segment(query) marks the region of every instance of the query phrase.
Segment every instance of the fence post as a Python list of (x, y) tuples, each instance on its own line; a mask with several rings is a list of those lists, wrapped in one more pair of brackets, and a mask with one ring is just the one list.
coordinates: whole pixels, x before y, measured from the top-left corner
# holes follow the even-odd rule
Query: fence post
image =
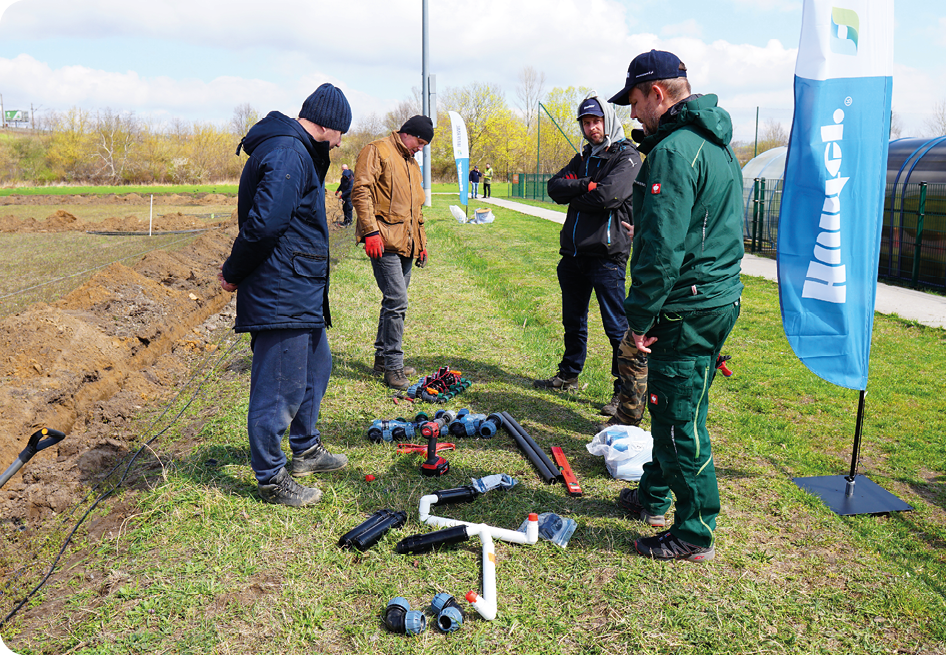
[(920, 183), (920, 190), (919, 203), (917, 213), (917, 228), (915, 240), (912, 276), (911, 284), (915, 287), (918, 286), (919, 269), (924, 225), (926, 194), (927, 196), (927, 182), (924, 181)]
[(760, 191), (759, 195), (760, 199), (759, 206), (759, 227), (757, 239), (758, 240), (757, 249), (761, 252), (762, 248), (761, 243), (763, 231), (766, 219), (766, 204), (765, 195), (766, 191), (765, 178), (760, 178)]
[(753, 197), (753, 218), (752, 223), (751, 246), (750, 251), (752, 254), (756, 253), (757, 247), (758, 229), (758, 225), (760, 218), (760, 193), (759, 193), (761, 178), (754, 178)]

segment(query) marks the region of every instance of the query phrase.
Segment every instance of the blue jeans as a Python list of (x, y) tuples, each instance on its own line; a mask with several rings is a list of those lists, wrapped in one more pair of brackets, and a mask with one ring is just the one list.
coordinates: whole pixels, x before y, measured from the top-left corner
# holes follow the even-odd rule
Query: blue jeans
[(404, 324), (408, 307), (408, 296), (407, 292), (410, 281), (413, 259), (394, 253), (385, 252), (381, 258), (371, 258), (371, 263), (376, 281), (383, 296), (381, 306), (375, 345), (375, 357), (383, 357), (386, 371), (403, 369), (403, 356), (402, 343)]
[(478, 183), (476, 182), (471, 182), (472, 190), (472, 197), (475, 198), (477, 197), (478, 187)]
[(604, 330), (612, 346), (611, 372), (615, 379), (613, 388), (617, 393), (621, 386), (618, 364), (620, 343), (628, 327), (626, 316), (624, 312), (626, 266), (609, 260), (591, 257), (580, 257), (563, 256), (558, 265), (557, 271), (562, 294), (562, 315), (565, 350), (559, 368), (559, 375), (565, 379), (577, 377), (583, 369), (587, 353), (587, 318), (591, 294), (593, 290), (598, 300)]
[(324, 328), (296, 330), (265, 330), (252, 333), (251, 348), (253, 352), (247, 425), (251, 457), (251, 464), (258, 482), (265, 484), (286, 464), (287, 459), (281, 447), (282, 438), (289, 427), (289, 444), (292, 452), (297, 455), (315, 445), (320, 439), (320, 433), (316, 427), (322, 399), (327, 388), (332, 366), (332, 357)]

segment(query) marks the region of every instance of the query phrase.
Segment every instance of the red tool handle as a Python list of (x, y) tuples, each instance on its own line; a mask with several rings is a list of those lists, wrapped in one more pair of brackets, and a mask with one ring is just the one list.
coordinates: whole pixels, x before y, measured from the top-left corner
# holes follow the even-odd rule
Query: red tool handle
[(581, 496), (582, 492), (581, 488), (577, 480), (563, 451), (560, 447), (552, 447), (551, 449), (554, 461), (562, 473), (565, 483), (567, 492), (573, 496)]

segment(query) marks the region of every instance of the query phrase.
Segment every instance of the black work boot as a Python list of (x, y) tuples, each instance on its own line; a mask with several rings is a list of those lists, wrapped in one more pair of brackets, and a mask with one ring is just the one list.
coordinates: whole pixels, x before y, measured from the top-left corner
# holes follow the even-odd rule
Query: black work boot
[(329, 453), (320, 440), (316, 444), (298, 455), (293, 455), (290, 471), (293, 477), (301, 477), (317, 473), (339, 470), (348, 464), (348, 458), (345, 454), (335, 455)]
[(403, 369), (392, 370), (386, 369), (384, 373), (384, 383), (389, 387), (394, 389), (405, 390), (411, 385)]
[(563, 378), (560, 372), (547, 379), (537, 379), (532, 381), (535, 388), (546, 389), (557, 391), (578, 391), (581, 387), (578, 382), (578, 377), (568, 378)]
[(322, 492), (317, 489), (303, 486), (293, 480), (285, 468), (281, 468), (276, 475), (271, 478), (267, 484), (258, 483), (258, 491), (261, 497), (265, 502), (296, 507), (317, 503), (322, 496)]

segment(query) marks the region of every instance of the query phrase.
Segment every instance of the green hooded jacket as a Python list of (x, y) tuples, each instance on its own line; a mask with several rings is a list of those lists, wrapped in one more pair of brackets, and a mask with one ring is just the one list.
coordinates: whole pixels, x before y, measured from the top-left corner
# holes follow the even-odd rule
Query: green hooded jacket
[(636, 334), (645, 334), (657, 320), (661, 312), (680, 312), (719, 307), (737, 301), (741, 295), (740, 266), (744, 251), (743, 242), (742, 175), (740, 166), (729, 144), (732, 136), (732, 123), (728, 112), (717, 106), (717, 97), (711, 94), (690, 97), (670, 108), (661, 118), (657, 133), (641, 138), (639, 150), (647, 155), (634, 186), (633, 207), (635, 226), (631, 264), (632, 285), (624, 305), (630, 329)]

